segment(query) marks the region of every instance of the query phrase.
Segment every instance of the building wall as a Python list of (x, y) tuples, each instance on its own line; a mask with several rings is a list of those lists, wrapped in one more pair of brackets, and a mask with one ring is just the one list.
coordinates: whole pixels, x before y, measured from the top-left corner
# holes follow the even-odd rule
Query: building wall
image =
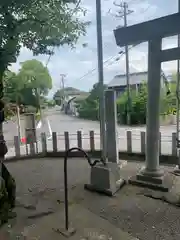
[[(107, 88), (110, 89), (114, 89), (116, 92), (116, 96), (118, 99), (121, 95), (122, 94), (126, 91), (127, 88), (125, 84), (124, 86), (112, 87)], [(137, 90), (140, 88), (141, 84), (133, 84), (132, 86), (131, 84), (131, 89), (134, 90), (138, 89)]]

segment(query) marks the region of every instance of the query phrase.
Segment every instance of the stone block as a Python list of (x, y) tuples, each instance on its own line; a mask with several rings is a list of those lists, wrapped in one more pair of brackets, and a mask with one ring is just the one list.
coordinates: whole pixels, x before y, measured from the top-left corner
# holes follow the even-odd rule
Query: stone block
[(86, 184), (85, 187), (86, 189), (103, 193), (107, 195), (113, 196), (125, 183), (125, 181), (124, 180), (120, 178), (120, 174), (118, 165), (115, 163), (109, 163), (105, 166), (103, 165), (99, 165), (91, 168), (90, 184)]

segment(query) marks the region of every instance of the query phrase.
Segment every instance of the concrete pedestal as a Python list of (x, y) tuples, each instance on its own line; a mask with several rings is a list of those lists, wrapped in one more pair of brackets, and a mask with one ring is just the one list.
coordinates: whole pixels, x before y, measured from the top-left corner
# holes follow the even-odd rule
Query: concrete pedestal
[(115, 163), (107, 163), (107, 165), (105, 166), (103, 165), (99, 165), (91, 168), (90, 184), (85, 184), (85, 189), (92, 191), (98, 192), (100, 193), (104, 193), (105, 195), (112, 196), (125, 184), (125, 181), (124, 180), (120, 178), (119, 168), (117, 164)]
[(87, 189), (91, 191), (95, 191), (101, 193), (103, 193), (107, 195), (112, 196), (125, 184), (124, 180), (120, 178), (120, 170), (123, 166), (127, 164), (127, 161), (121, 161), (119, 160), (118, 151), (118, 145), (117, 122), (117, 118), (116, 99), (116, 95), (114, 91), (112, 90), (108, 90), (105, 92), (106, 122), (106, 138), (107, 154), (106, 152), (108, 162), (105, 167), (103, 164), (91, 168), (91, 172), (90, 183), (85, 185), (85, 189)]
[(165, 180), (164, 182), (164, 175), (162, 171), (156, 172), (149, 172), (149, 175), (147, 171), (143, 169), (135, 176), (129, 179), (129, 183), (135, 185), (149, 188), (155, 190), (166, 192), (168, 192), (169, 188), (169, 184), (166, 184)]

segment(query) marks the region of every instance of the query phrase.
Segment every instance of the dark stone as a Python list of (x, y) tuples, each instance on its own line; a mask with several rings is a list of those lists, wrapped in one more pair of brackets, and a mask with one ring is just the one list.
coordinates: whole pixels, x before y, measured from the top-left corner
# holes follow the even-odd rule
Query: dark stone
[(2, 177), (5, 183), (5, 187), (7, 191), (8, 195), (8, 203), (10, 204), (11, 208), (14, 208), (15, 207), (16, 193), (16, 184), (14, 179), (10, 173), (9, 172), (5, 165), (2, 162)]
[(8, 201), (8, 194), (5, 186), (5, 182), (2, 178), (1, 180), (0, 193), (0, 226), (2, 225), (8, 221), (8, 216), (10, 208), (10, 205)]
[(4, 110), (0, 110), (0, 123), (3, 123), (5, 119)]
[(6, 142), (5, 141), (0, 139), (0, 157), (4, 157), (4, 154), (5, 156), (8, 151), (6, 144)]

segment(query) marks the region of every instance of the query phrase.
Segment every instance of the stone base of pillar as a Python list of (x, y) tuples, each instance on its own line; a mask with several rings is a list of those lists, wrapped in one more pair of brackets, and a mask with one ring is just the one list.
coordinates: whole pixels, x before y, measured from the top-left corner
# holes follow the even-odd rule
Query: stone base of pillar
[(163, 171), (159, 170), (157, 171), (148, 171), (147, 169), (143, 168), (137, 175), (129, 179), (129, 183), (135, 185), (149, 188), (155, 190), (163, 191), (164, 192), (168, 192), (170, 187), (171, 187), (168, 181), (167, 183), (165, 180)]
[(84, 188), (90, 191), (102, 193), (109, 196), (113, 196), (117, 191), (121, 189), (121, 187), (125, 184), (125, 180), (121, 179), (118, 165), (115, 163), (107, 163), (107, 165), (106, 166), (102, 165), (95, 166), (91, 168), (90, 184), (85, 184)]

